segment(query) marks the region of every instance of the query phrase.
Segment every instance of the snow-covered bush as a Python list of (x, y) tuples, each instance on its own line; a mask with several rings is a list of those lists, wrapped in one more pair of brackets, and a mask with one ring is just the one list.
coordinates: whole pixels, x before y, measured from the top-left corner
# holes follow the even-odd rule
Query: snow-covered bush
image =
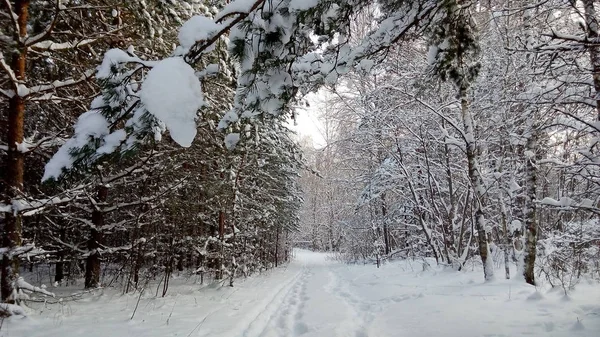
[(564, 224), (562, 230), (554, 230), (547, 234), (545, 238), (540, 241), (540, 246), (537, 265), (540, 273), (552, 286), (561, 286), (566, 292), (572, 288), (584, 277), (591, 277), (600, 280), (600, 228), (598, 219), (591, 219), (580, 221), (571, 221)]

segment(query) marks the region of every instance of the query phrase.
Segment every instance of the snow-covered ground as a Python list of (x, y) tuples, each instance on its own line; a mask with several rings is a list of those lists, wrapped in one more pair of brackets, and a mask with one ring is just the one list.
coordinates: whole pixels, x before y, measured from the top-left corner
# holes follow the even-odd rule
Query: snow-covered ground
[(567, 298), (562, 291), (535, 288), (515, 281), (498, 280), (484, 284), (480, 270), (457, 272), (434, 267), (423, 271), (422, 261), (407, 261), (390, 263), (378, 269), (370, 265), (346, 265), (330, 260), (323, 254), (297, 250), (295, 261), (288, 266), (237, 283), (235, 287), (200, 287), (189, 283), (174, 285), (165, 298), (156, 298), (149, 294), (141, 299), (134, 319), (130, 320), (138, 299), (138, 295), (123, 295), (110, 289), (79, 300), (51, 306), (40, 305), (30, 309), (30, 317), (5, 319), (0, 331), (0, 336), (13, 337), (133, 336), (154, 337), (178, 336), (245, 337), (323, 337), (446, 336), (450, 337), (487, 336), (600, 336), (600, 285), (583, 282)]

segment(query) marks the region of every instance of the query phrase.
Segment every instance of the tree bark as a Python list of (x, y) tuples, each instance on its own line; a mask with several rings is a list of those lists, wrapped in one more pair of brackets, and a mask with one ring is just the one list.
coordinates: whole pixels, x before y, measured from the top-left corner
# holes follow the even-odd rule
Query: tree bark
[[(18, 150), (17, 145), (22, 143), (24, 138), (25, 99), (19, 96), (15, 87), (15, 95), (9, 99), (7, 140), (8, 144), (6, 186), (6, 194), (9, 203), (15, 198), (19, 197), (23, 189), (24, 159), (24, 154)], [(13, 298), (14, 286), (19, 274), (19, 264), (18, 257), (12, 255), (12, 250), (20, 246), (22, 242), (22, 220), (20, 214), (6, 213), (5, 223), (2, 238), (2, 246), (10, 249), (2, 257), (2, 274), (0, 283), (2, 302), (14, 303), (15, 299)], [(24, 82), (26, 78), (26, 66), (27, 48), (20, 41), (12, 54), (11, 67), (18, 82)], [(17, 17), (17, 24), (19, 31), (14, 33), (22, 42), (27, 35), (29, 0), (16, 0), (14, 4), (14, 12)]]
[(537, 207), (536, 203), (537, 181), (537, 174), (535, 153), (534, 152), (537, 146), (537, 139), (534, 130), (528, 139), (526, 145), (527, 150), (525, 154), (526, 158), (526, 176), (525, 199), (525, 208), (524, 212), (525, 220), (524, 266), (523, 273), (526, 282), (535, 286), (535, 277), (534, 270), (536, 254), (537, 236)]

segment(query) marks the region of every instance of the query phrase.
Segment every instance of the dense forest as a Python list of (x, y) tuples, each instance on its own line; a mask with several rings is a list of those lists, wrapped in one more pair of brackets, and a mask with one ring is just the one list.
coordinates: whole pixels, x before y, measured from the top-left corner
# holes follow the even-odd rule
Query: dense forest
[[(283, 116), (264, 123), (258, 120), (244, 126), (246, 142), (229, 151), (224, 141), (225, 133), (217, 127), (224, 111), (233, 104), (231, 94), (236, 88), (237, 70), (223, 39), (218, 40), (214, 50), (196, 59), (197, 68), (220, 69), (219, 73), (205, 71), (202, 88), (208, 99), (196, 124), (194, 142), (183, 147), (170, 140), (159, 141), (166, 128), (165, 123), (142, 116), (148, 124), (127, 123), (125, 114), (145, 112), (135, 110), (143, 80), (153, 65), (144, 61), (169, 56), (178, 41), (178, 28), (194, 15), (214, 16), (224, 3), (143, 1), (98, 1), (72, 2), (17, 1), (3, 3), (2, 28), (2, 127), (1, 166), (3, 247), (2, 298), (7, 303), (18, 302), (22, 293), (34, 288), (27, 282), (70, 284), (82, 281), (81, 287), (119, 286), (126, 292), (143, 289), (150, 280), (162, 281), (159, 294), (166, 294), (172, 273), (184, 271), (233, 284), (234, 278), (274, 267), (289, 258), (289, 231), (298, 225), (297, 211), (301, 201), (297, 180), (301, 159), (299, 149), (285, 125)], [(105, 56), (105, 51), (119, 49), (133, 61), (121, 67)], [(124, 148), (117, 154), (108, 152), (111, 145), (99, 139), (110, 134)], [(113, 132), (120, 128), (135, 129), (140, 133), (127, 139)], [(67, 170), (61, 171), (61, 155), (74, 157)], [(19, 270), (33, 272), (37, 279), (27, 280), (19, 277)], [(99, 65), (109, 61), (106, 76), (101, 78)], [(9, 10), (16, 14), (17, 22), (10, 21)]]
[[(484, 279), (520, 277), (529, 284), (544, 282), (570, 290), (582, 277), (600, 278), (600, 40), (596, 0), (547, 0), (536, 2), (521, 0), (222, 0), (58, 1), (3, 0), (0, 4), (0, 188), (2, 243), (1, 311), (5, 315), (22, 313), (19, 305), (53, 293), (41, 283), (85, 288), (114, 287), (125, 293), (143, 291), (152, 282), (157, 296), (166, 294), (174, 274), (198, 275), (201, 282), (218, 282), (233, 286), (237, 278), (256, 274), (289, 261), (293, 244), (332, 253), (344, 261), (380, 264), (395, 258), (434, 258), (437, 263), (460, 271), (467, 266), (482, 266)], [(316, 105), (326, 145), (316, 149), (289, 129), (294, 117), (310, 104), (303, 96), (316, 92), (322, 102)]]

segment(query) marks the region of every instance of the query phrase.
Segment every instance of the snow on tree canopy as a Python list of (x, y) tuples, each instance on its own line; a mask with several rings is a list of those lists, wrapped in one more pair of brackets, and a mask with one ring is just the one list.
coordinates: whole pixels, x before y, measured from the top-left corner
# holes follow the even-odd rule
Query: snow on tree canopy
[(236, 0), (227, 4), (218, 14), (215, 18), (215, 20), (219, 20), (225, 17), (234, 13), (246, 13), (250, 11), (252, 7), (256, 2), (256, 0)]
[(42, 181), (45, 181), (52, 178), (58, 178), (62, 173), (63, 169), (70, 169), (73, 165), (74, 158), (71, 155), (71, 150), (83, 147), (88, 143), (90, 137), (96, 138), (100, 138), (109, 134), (109, 124), (105, 117), (95, 110), (91, 110), (81, 115), (74, 127), (74, 134), (57, 152), (46, 165)]
[(126, 62), (136, 61), (140, 60), (138, 58), (128, 55), (125, 51), (118, 49), (110, 49), (105, 53), (102, 64), (97, 68), (97, 72), (96, 77), (100, 79), (104, 78), (108, 78), (111, 74), (111, 68), (113, 65)]
[(203, 41), (207, 40), (217, 32), (222, 29), (222, 25), (215, 23), (213, 19), (200, 15), (198, 15), (191, 18), (183, 24), (179, 31), (178, 38), (182, 49), (182, 54), (184, 54), (198, 41)]
[(190, 147), (196, 133), (196, 121), (198, 109), (202, 107), (204, 103), (201, 84), (192, 67), (179, 57), (172, 57), (161, 61), (149, 72), (142, 86), (140, 97), (141, 101), (149, 112), (165, 124), (170, 133), (172, 139), (183, 147)]

